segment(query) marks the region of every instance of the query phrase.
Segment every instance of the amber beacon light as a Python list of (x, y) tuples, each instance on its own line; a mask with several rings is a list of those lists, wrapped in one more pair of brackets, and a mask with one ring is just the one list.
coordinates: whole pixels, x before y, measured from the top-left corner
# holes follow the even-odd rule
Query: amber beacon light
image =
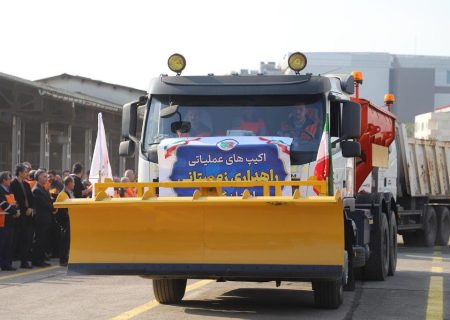
[(176, 53), (176, 54), (171, 55), (168, 60), (168, 66), (170, 70), (180, 75), (181, 73), (184, 69), (186, 65), (186, 59), (180, 54)]
[(352, 74), (354, 78), (354, 81), (359, 84), (362, 84), (363, 82), (363, 75), (362, 71), (353, 71)]
[(353, 70), (352, 75), (354, 79), (355, 89), (355, 98), (359, 99), (359, 84), (360, 86), (363, 82), (363, 75), (362, 71), (354, 71)]
[(395, 101), (395, 97), (394, 94), (390, 93), (388, 93), (384, 95), (384, 100), (385, 104), (387, 107), (389, 111), (390, 111), (390, 110), (392, 106)]

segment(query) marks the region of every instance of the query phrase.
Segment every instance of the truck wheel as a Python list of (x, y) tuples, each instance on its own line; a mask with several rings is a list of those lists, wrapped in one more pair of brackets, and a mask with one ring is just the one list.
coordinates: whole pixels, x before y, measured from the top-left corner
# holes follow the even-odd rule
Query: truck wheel
[(388, 274), (389, 276), (393, 276), (395, 274), (397, 262), (397, 248), (398, 250), (397, 241), (397, 226), (396, 217), (394, 213), (392, 211), (391, 215), (390, 222), (389, 253), (389, 267)]
[(179, 303), (182, 299), (185, 293), (186, 286), (187, 280), (185, 279), (153, 279), (153, 289), (155, 297), (158, 302), (162, 304), (174, 304)]
[(370, 242), (370, 247), (371, 253), (364, 270), (366, 280), (384, 281), (387, 277), (389, 266), (389, 259), (390, 255), (389, 251), (390, 235), (389, 237), (390, 232), (387, 218), (385, 213), (380, 212), (380, 228), (375, 232), (371, 233), (371, 237), (373, 234), (373, 238)]
[(438, 223), (437, 226), (436, 245), (445, 246), (447, 246), (449, 241), (450, 233), (450, 212), (448, 208), (446, 207), (440, 207), (437, 211), (437, 219)]
[(425, 215), (423, 223), (423, 228), (420, 232), (422, 239), (422, 245), (426, 246), (427, 247), (433, 247), (436, 241), (437, 227), (437, 220), (436, 213), (433, 207), (429, 206), (428, 205)]
[(341, 305), (343, 301), (343, 287), (342, 278), (337, 280), (325, 280), (317, 281), (313, 283), (314, 293), (314, 298), (316, 306), (320, 308), (335, 309)]

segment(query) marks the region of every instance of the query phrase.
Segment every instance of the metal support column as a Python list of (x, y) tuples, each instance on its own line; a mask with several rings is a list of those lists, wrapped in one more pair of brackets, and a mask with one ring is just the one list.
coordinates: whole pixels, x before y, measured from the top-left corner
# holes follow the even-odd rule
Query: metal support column
[(72, 126), (68, 125), (67, 130), (67, 141), (63, 146), (62, 168), (64, 170), (69, 169), (70, 171), (71, 167), (71, 142), (72, 130)]
[(90, 168), (91, 163), (92, 159), (93, 146), (92, 135), (92, 130), (93, 129), (89, 128), (85, 130), (85, 153), (84, 162), (83, 166), (86, 168)]
[(22, 123), (21, 119), (17, 116), (13, 116), (12, 131), (12, 156), (11, 158), (12, 162), (11, 164), (12, 172), (14, 172), (15, 166), (21, 161), (22, 149)]
[(41, 134), (40, 141), (40, 167), (43, 168), (49, 169), (50, 155), (50, 146), (49, 127), (49, 123), (47, 122), (42, 122), (41, 125), (40, 136)]

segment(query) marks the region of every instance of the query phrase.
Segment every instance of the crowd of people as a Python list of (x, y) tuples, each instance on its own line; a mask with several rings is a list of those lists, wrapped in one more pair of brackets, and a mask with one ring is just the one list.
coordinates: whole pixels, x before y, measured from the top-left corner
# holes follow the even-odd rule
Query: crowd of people
[[(53, 170), (40, 169), (34, 170), (29, 162), (17, 164), (14, 175), (7, 171), (0, 172), (0, 266), (2, 271), (15, 271), (13, 260), (20, 260), (20, 268), (29, 269), (36, 267), (48, 267), (51, 258), (59, 258), (60, 266), (66, 266), (68, 262), (70, 243), (70, 224), (68, 209), (55, 209), (53, 203), (60, 192), (64, 191), (71, 198), (83, 198), (92, 196), (92, 185), (89, 179), (89, 171), (85, 172), (83, 166), (79, 163), (74, 164), (71, 171), (65, 169), (60, 176)], [(134, 189), (120, 188), (114, 191), (117, 197), (135, 196)], [(135, 178), (133, 170), (126, 170), (125, 175), (122, 179), (115, 177), (113, 181), (134, 182)]]

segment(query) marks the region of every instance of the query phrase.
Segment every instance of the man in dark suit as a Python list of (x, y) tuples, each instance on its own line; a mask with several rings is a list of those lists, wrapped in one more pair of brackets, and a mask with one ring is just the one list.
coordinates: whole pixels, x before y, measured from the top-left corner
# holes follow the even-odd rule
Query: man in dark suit
[(51, 265), (45, 262), (45, 249), (48, 247), (49, 235), (50, 230), (53, 219), (52, 215), (57, 213), (53, 206), (53, 202), (48, 191), (44, 188), (48, 181), (48, 176), (45, 170), (38, 169), (35, 174), (36, 184), (32, 191), (34, 199), (34, 213), (35, 235), (36, 233), (35, 242), (33, 248), (33, 265), (41, 267), (46, 267)]
[(75, 198), (86, 198), (88, 194), (92, 191), (92, 185), (88, 186), (87, 188), (83, 185), (82, 180), (84, 174), (84, 170), (83, 166), (79, 163), (76, 163), (73, 165), (71, 177), (73, 178), (74, 182), (74, 188), (73, 193)]
[(27, 167), (23, 164), (18, 164), (16, 167), (16, 178), (11, 183), (11, 191), (14, 195), (21, 214), (17, 222), (16, 229), (18, 233), (17, 240), (17, 244), (19, 251), (21, 262), (20, 268), (30, 269), (32, 265), (28, 262), (31, 260), (30, 253), (33, 240), (34, 232), (32, 213), (33, 203), (33, 198), (30, 186), (27, 181), (28, 174)]
[(2, 270), (11, 271), (17, 270), (12, 265), (13, 238), (14, 226), (15, 220), (20, 216), (20, 212), (17, 209), (17, 205), (14, 198), (14, 195), (10, 192), (11, 176), (10, 172), (5, 171), (0, 173), (0, 248), (0, 265)]

